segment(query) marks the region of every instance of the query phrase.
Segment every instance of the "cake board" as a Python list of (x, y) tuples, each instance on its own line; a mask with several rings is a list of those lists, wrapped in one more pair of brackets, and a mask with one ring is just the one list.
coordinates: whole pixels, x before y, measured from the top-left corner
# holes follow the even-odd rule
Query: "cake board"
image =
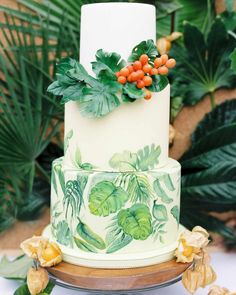
[(48, 268), (49, 275), (56, 285), (69, 289), (98, 294), (134, 294), (145, 291), (162, 288), (173, 284), (179, 281), (183, 272), (192, 264), (190, 263), (177, 263), (174, 259), (167, 262), (150, 266), (128, 269), (99, 269), (75, 265), (64, 262), (54, 267)]

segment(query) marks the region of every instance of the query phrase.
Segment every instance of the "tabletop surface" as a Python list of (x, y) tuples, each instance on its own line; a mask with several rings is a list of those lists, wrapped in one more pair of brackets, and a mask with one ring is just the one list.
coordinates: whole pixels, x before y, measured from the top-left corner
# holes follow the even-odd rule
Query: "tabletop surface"
[[(236, 253), (211, 253), (212, 261), (212, 265), (218, 276), (217, 280), (215, 284), (226, 287), (232, 291), (236, 291), (236, 282), (235, 278), (236, 270)], [(148, 291), (144, 292), (135, 292), (132, 294), (151, 295), (185, 295), (189, 294), (182, 286), (181, 282), (174, 284), (174, 285), (157, 290)], [(13, 295), (18, 285), (17, 282), (0, 278), (0, 295)], [(90, 294), (85, 292), (67, 290), (63, 288), (59, 287), (55, 287), (51, 295), (74, 295), (76, 294), (81, 295)], [(195, 295), (207, 295), (209, 287), (204, 289), (200, 289)], [(115, 292), (110, 294), (115, 295)], [(103, 295), (102, 293), (99, 294)]]

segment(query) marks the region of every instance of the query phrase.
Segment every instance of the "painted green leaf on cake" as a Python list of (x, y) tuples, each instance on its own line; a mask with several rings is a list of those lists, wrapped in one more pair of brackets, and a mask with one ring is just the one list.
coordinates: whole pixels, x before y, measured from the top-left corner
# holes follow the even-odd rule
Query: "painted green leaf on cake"
[(91, 213), (95, 215), (102, 216), (107, 216), (113, 213), (115, 213), (124, 206), (124, 205), (128, 199), (128, 194), (120, 187), (115, 186), (112, 182), (108, 181), (102, 181), (98, 183), (91, 189), (91, 191), (89, 197), (89, 208)]
[(65, 136), (64, 143), (64, 153), (66, 153), (68, 149), (69, 145), (69, 142), (73, 135), (73, 131), (71, 128), (70, 132), (69, 130)]
[(72, 217), (77, 216), (79, 216), (80, 211), (82, 203), (83, 203), (83, 192), (87, 183), (88, 179), (88, 175), (79, 175), (76, 180), (71, 180), (67, 181), (66, 186), (65, 194), (63, 198), (63, 205), (65, 209), (65, 213), (66, 219), (68, 216), (68, 210), (70, 206), (71, 208), (71, 215)]
[(147, 54), (151, 60), (154, 60), (156, 56), (157, 58), (158, 53), (157, 48), (154, 42), (150, 39), (151, 40), (143, 41), (133, 48), (132, 53), (128, 59), (129, 62), (133, 62), (139, 59), (139, 57), (143, 54)]
[(168, 195), (163, 188), (161, 184), (161, 181), (158, 179), (156, 179), (153, 184), (153, 186), (154, 190), (157, 195), (161, 200), (163, 203), (167, 203), (168, 204), (174, 201), (173, 200), (173, 199), (168, 196)]
[(77, 147), (74, 155), (73, 162), (76, 167), (80, 169), (89, 171), (94, 169), (95, 167), (90, 163), (84, 163), (82, 162), (82, 158), (81, 153), (79, 147)]
[(93, 246), (86, 242), (82, 240), (77, 237), (74, 237), (74, 241), (77, 247), (81, 250), (82, 250), (86, 252), (90, 252), (97, 253), (97, 251)]
[(171, 212), (172, 216), (176, 219), (177, 223), (179, 223), (179, 219), (180, 211), (179, 213), (179, 208), (176, 204), (176, 206), (172, 207)]
[(159, 157), (161, 153), (161, 149), (160, 146), (156, 146), (153, 144), (150, 146), (146, 146), (142, 149), (141, 149), (137, 152), (138, 160), (137, 166), (139, 170), (144, 171), (152, 169), (159, 163)]
[(124, 94), (130, 98), (131, 99), (136, 99), (134, 100), (144, 98), (145, 94), (145, 92), (143, 90), (136, 87), (136, 84), (132, 83), (126, 83), (123, 88), (123, 94)]
[(92, 118), (93, 117), (101, 117), (107, 114), (112, 111), (120, 105), (119, 97), (115, 94), (120, 91), (122, 87), (118, 82), (112, 81), (114, 82), (108, 82), (105, 84), (101, 83), (97, 83), (94, 87), (90, 88), (86, 88), (83, 92), (83, 100), (80, 105), (80, 110), (82, 115)]
[(57, 225), (56, 236), (57, 242), (58, 242), (63, 245), (67, 246), (71, 244), (72, 240), (72, 235), (69, 227), (67, 222), (64, 220), (62, 221), (60, 221)]
[(56, 175), (54, 166), (52, 166), (51, 177), (52, 188), (53, 188), (57, 196), (57, 190)]
[(136, 171), (137, 157), (136, 153), (132, 153), (128, 151), (124, 151), (124, 152), (120, 154), (119, 153), (112, 155), (114, 156), (110, 159), (109, 164), (111, 167), (117, 170), (122, 172), (127, 171)]
[(134, 203), (140, 202), (148, 204), (153, 197), (153, 193), (152, 188), (146, 175), (142, 174), (134, 173), (136, 174), (130, 174), (130, 177), (126, 179), (128, 183), (127, 186), (127, 192), (129, 196), (130, 201)]
[(155, 199), (152, 211), (153, 216), (156, 220), (160, 222), (164, 222), (168, 221), (168, 215), (167, 210), (165, 206), (161, 204), (160, 203), (159, 205)]
[(106, 52), (101, 49), (96, 52), (96, 62), (92, 62), (92, 68), (97, 77), (104, 80), (104, 76), (107, 79), (111, 79), (116, 80), (116, 78), (115, 73), (125, 66), (125, 64), (124, 60), (122, 60), (120, 55), (116, 53), (112, 52), (113, 53)]
[(60, 163), (56, 164), (55, 163), (54, 170), (55, 171), (57, 176), (58, 176), (59, 184), (60, 182), (61, 189), (64, 195), (65, 193), (65, 182), (64, 173), (62, 169), (62, 164)]
[(137, 240), (145, 240), (149, 237), (153, 230), (151, 221), (152, 219), (149, 209), (146, 205), (142, 204), (135, 204), (130, 208), (121, 210), (118, 214), (118, 223), (125, 233)]
[(173, 182), (169, 174), (167, 173), (163, 174), (159, 179), (159, 180), (164, 182), (164, 184), (169, 191), (174, 191), (175, 189)]
[(97, 234), (87, 225), (84, 223), (80, 221), (79, 220), (79, 224), (77, 226), (76, 230), (80, 237), (90, 244), (94, 247), (98, 249), (102, 250), (106, 248), (106, 245), (103, 239)]
[(106, 229), (108, 230), (106, 235), (106, 239), (107, 247), (106, 253), (113, 253), (121, 249), (130, 243), (133, 239), (130, 235), (125, 234), (122, 228), (119, 226), (118, 221), (118, 217), (116, 216), (112, 218), (112, 222)]

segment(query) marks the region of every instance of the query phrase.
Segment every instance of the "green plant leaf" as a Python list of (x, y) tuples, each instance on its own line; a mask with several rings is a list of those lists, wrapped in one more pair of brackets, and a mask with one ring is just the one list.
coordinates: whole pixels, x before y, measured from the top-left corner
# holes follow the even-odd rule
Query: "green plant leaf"
[(118, 223), (126, 234), (130, 235), (133, 238), (137, 240), (145, 240), (149, 237), (152, 232), (153, 228), (152, 230), (151, 215), (149, 209), (146, 205), (142, 204), (136, 204), (129, 208), (130, 209), (125, 209), (121, 210), (118, 214)]
[(39, 295), (47, 295), (51, 294), (54, 287), (55, 287), (55, 283), (51, 280), (50, 280), (47, 286), (43, 291), (42, 293), (39, 293)]
[(171, 208), (171, 213), (174, 218), (175, 218), (177, 223), (179, 223), (179, 215), (180, 213), (179, 208), (176, 204), (175, 206)]
[(25, 280), (27, 275), (27, 273), (30, 267), (33, 266), (33, 260), (27, 256), (25, 255), (17, 257), (15, 260), (10, 260), (5, 256), (3, 256), (0, 262), (0, 276), (5, 278), (8, 279), (21, 280)]
[(232, 52), (230, 56), (231, 62), (231, 68), (234, 72), (235, 74), (236, 72), (236, 47), (233, 52)]
[(143, 54), (147, 54), (151, 60), (153, 60), (158, 56), (158, 52), (156, 46), (153, 41), (154, 40), (146, 40), (148, 41), (143, 41), (136, 46), (132, 49), (132, 53), (128, 59), (129, 62), (133, 62), (139, 59), (139, 57)]
[(91, 213), (95, 215), (102, 216), (107, 216), (113, 213), (115, 213), (124, 206), (128, 199), (128, 194), (120, 187), (116, 187), (112, 182), (106, 181), (102, 181), (98, 183), (91, 189), (91, 191), (89, 195), (89, 208)]
[(155, 219), (159, 222), (164, 222), (168, 221), (168, 215), (167, 210), (165, 206), (161, 204), (158, 204), (157, 201), (154, 201), (154, 204), (152, 210), (152, 214)]
[(14, 295), (31, 295), (31, 293), (29, 291), (27, 284), (24, 284), (22, 285), (18, 288), (17, 289), (14, 293)]
[(146, 146), (142, 149), (141, 149), (137, 152), (138, 160), (137, 166), (139, 170), (143, 171), (153, 169), (159, 162), (159, 157), (161, 153), (161, 149), (160, 146), (156, 146), (153, 144), (150, 146)]
[(112, 158), (110, 159), (109, 164), (112, 168), (117, 169), (117, 170), (122, 172), (129, 171), (136, 171), (137, 159), (138, 159), (136, 153), (132, 153), (128, 151), (124, 151), (123, 153), (119, 154), (118, 153), (114, 154)]
[[(204, 36), (197, 27), (186, 23), (184, 27), (184, 47), (178, 42), (174, 42), (170, 55), (174, 56), (178, 56), (178, 62), (176, 68), (172, 70), (173, 87), (175, 96), (182, 97), (185, 105), (192, 105), (198, 102), (201, 98), (207, 94), (212, 93), (219, 88), (224, 87), (229, 87), (234, 86), (235, 76), (229, 66), (230, 62), (228, 57), (230, 53), (235, 46), (236, 40), (229, 36), (224, 25), (220, 19), (216, 19), (212, 25), (205, 42)], [(214, 105), (214, 98), (212, 98), (212, 105)]]
[(152, 85), (148, 87), (146, 87), (147, 89), (153, 92), (159, 92), (166, 88), (167, 84), (168, 86), (169, 81), (167, 77), (168, 76), (159, 75), (155, 75), (153, 76), (152, 77), (152, 81), (153, 79)]
[(72, 242), (72, 234), (66, 221), (62, 220), (64, 221), (60, 221), (57, 225), (56, 236), (58, 242), (63, 245), (67, 246), (71, 244)]
[(157, 12), (157, 19), (159, 19), (167, 16), (167, 15), (172, 13), (176, 11), (181, 8), (182, 8), (180, 1), (174, 0), (163, 0), (161, 1), (155, 1)]

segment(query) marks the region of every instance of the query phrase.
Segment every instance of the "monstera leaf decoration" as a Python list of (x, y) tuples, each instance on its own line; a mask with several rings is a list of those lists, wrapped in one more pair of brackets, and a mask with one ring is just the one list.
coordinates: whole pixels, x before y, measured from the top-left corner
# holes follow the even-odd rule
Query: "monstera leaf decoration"
[(142, 204), (135, 204), (130, 208), (121, 210), (118, 215), (118, 223), (125, 233), (137, 240), (146, 240), (152, 232), (153, 231), (152, 226), (151, 219), (151, 215), (149, 209), (146, 205)]

